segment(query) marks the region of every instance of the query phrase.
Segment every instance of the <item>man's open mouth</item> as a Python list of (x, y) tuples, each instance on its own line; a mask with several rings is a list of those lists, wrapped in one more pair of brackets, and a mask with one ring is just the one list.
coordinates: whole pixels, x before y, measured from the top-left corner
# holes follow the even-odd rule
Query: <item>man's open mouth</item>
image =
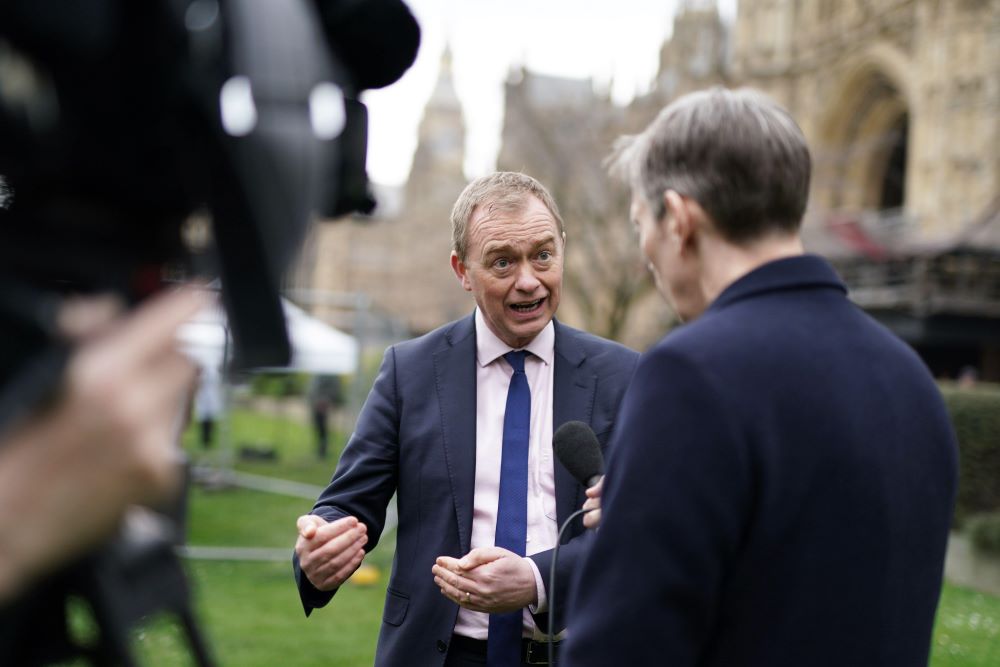
[(545, 297), (533, 301), (514, 304), (509, 305), (515, 311), (521, 313), (528, 313), (533, 311), (540, 307)]

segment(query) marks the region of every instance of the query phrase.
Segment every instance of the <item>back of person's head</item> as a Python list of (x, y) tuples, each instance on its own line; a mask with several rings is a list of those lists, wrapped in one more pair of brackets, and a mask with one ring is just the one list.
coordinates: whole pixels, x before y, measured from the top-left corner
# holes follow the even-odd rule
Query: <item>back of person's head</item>
[(534, 196), (547, 208), (556, 222), (560, 235), (564, 234), (563, 222), (556, 204), (550, 193), (542, 184), (532, 177), (518, 172), (497, 172), (477, 179), (468, 184), (458, 198), (452, 209), (451, 216), (453, 250), (462, 261), (466, 260), (468, 240), (468, 224), (478, 207), (487, 207), (490, 212), (517, 213), (526, 206), (529, 196)]
[(696, 201), (708, 214), (720, 234), (732, 243), (744, 243), (775, 233), (791, 234), (798, 230), (807, 202), (811, 169), (810, 155), (803, 133), (786, 110), (764, 95), (751, 89), (730, 90), (717, 87), (683, 96), (667, 106), (642, 134), (620, 138), (609, 161), (612, 171), (620, 175), (645, 198), (657, 220), (665, 214), (663, 194), (668, 189)]

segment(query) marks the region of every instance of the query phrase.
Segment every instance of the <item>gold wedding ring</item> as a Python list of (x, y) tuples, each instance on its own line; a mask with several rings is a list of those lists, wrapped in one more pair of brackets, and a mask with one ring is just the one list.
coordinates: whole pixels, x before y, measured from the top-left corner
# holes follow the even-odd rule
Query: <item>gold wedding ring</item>
[(471, 592), (467, 591), (466, 592), (466, 602), (467, 604), (471, 603)]

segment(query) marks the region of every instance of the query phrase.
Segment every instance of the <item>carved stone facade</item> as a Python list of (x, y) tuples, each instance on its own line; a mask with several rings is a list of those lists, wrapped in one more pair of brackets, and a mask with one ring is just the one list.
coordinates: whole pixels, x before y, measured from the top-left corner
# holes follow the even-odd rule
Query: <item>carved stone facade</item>
[(808, 137), (816, 164), (811, 204), (814, 209), (859, 211), (902, 208), (910, 236), (924, 240), (947, 238), (982, 215), (1000, 190), (1000, 1), (991, 0), (740, 0), (733, 52), (733, 74), (736, 81), (765, 90), (790, 109)]
[[(740, 0), (735, 25), (726, 29), (710, 2), (685, 0), (674, 24), (673, 37), (661, 50), (659, 73), (650, 92), (622, 109), (589, 83), (515, 71), (506, 87), (505, 120), (498, 168), (527, 171), (548, 185), (562, 208), (569, 235), (568, 264), (560, 319), (643, 349), (669, 326), (670, 315), (643, 275), (627, 220), (627, 192), (607, 179), (600, 165), (616, 136), (642, 130), (665, 105), (681, 94), (713, 85), (748, 85), (764, 90), (790, 109), (809, 140), (816, 166), (804, 234), (808, 248), (831, 257), (850, 285), (853, 298), (916, 346), (938, 373), (952, 376), (961, 365), (978, 365), (986, 378), (1000, 378), (1000, 120), (1000, 0)], [(450, 207), (466, 181), (462, 173), (464, 131), (446, 57), (438, 87), (426, 110), (403, 209), (371, 220), (324, 227), (316, 238), (303, 282), (328, 290), (365, 292), (378, 311), (397, 317), (412, 334), (425, 331), (472, 310), (472, 302), (448, 269)]]
[(789, 108), (809, 140), (815, 162), (813, 184), (804, 234), (808, 248), (831, 257), (852, 289), (852, 298), (914, 345), (937, 374), (953, 378), (962, 366), (976, 366), (987, 379), (1000, 380), (1000, 68), (1000, 0), (740, 0), (733, 47), (733, 78), (740, 83), (763, 89)]

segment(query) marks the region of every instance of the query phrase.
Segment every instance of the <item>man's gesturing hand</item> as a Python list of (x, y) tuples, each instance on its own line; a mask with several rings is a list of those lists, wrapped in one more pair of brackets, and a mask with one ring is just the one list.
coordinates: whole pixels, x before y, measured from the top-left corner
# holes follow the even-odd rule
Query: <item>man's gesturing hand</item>
[(326, 522), (323, 518), (313, 515), (303, 515), (297, 519), (298, 536), (295, 547), (295, 551), (299, 558), (300, 567), (314, 587), (321, 591), (331, 591), (338, 587), (351, 576), (361, 563), (365, 555), (364, 546), (367, 542), (366, 525), (360, 522), (354, 517), (345, 517), (332, 522)]
[(475, 548), (461, 559), (442, 556), (438, 558), (432, 569), (436, 583), (444, 595), (464, 607), (472, 610), (493, 613), (502, 613), (527, 607), (537, 601), (536, 582), (532, 566), (523, 558), (510, 551), (496, 547)]

